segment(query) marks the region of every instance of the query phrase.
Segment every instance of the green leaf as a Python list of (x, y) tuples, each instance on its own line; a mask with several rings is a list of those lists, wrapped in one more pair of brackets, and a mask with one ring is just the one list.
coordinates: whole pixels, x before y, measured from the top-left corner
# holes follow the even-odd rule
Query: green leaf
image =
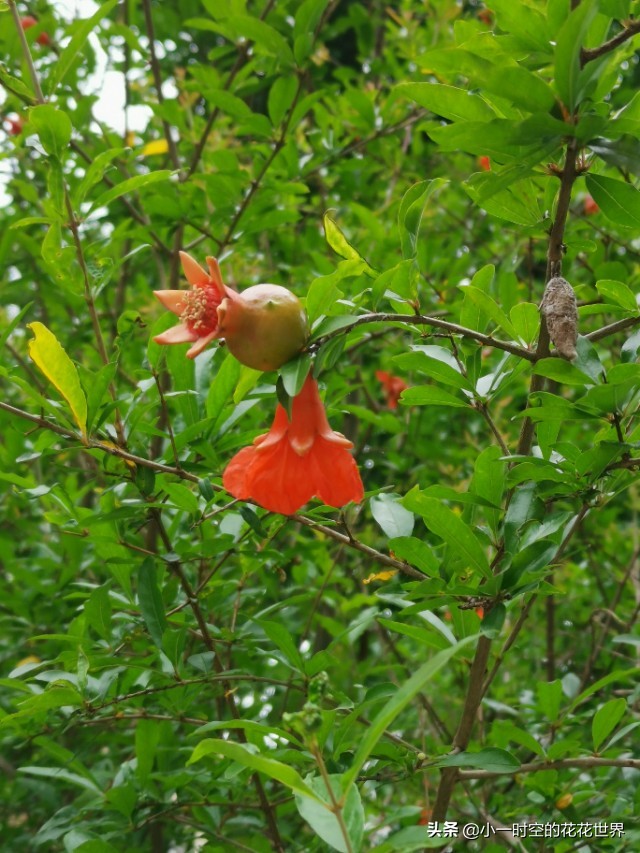
[(490, 772), (509, 773), (516, 773), (520, 767), (520, 762), (508, 751), (498, 748), (488, 748), (475, 752), (464, 752), (438, 759), (435, 766), (442, 767), (460, 767), (482, 769)]
[(85, 603), (84, 609), (88, 624), (104, 640), (109, 641), (111, 636), (112, 612), (108, 586), (104, 585), (95, 589), (91, 594)]
[(359, 791), (356, 786), (352, 786), (343, 801), (343, 781), (340, 775), (332, 774), (327, 777), (331, 792), (322, 776), (307, 776), (305, 782), (326, 802), (331, 802), (331, 794), (336, 802), (342, 802), (341, 816), (342, 825), (334, 812), (325, 805), (297, 793), (295, 797), (296, 806), (300, 815), (307, 822), (322, 841), (341, 853), (360, 851), (364, 832), (364, 811)]
[(61, 160), (71, 139), (72, 127), (71, 121), (68, 115), (50, 104), (34, 106), (29, 112), (29, 123), (35, 130), (47, 154), (54, 156)]
[[(540, 112), (545, 113), (554, 108), (556, 98), (553, 91), (547, 83), (536, 74), (519, 65), (509, 65), (509, 68), (499, 67), (493, 68), (489, 74), (483, 86), (486, 90), (510, 101), (515, 106), (533, 113)], [(519, 3), (519, 10), (531, 8)], [(511, 0), (507, 0), (508, 4), (515, 8)]]
[(478, 95), (470, 94), (467, 90), (448, 85), (437, 83), (400, 83), (395, 90), (400, 96), (413, 100), (423, 107), (430, 110), (435, 114), (454, 121), (466, 120), (471, 121), (488, 121), (496, 117), (495, 113), (486, 101)]
[(640, 191), (628, 183), (603, 176), (589, 174), (586, 178), (587, 189), (594, 199), (606, 217), (616, 224), (634, 228), (640, 227)]
[(519, 339), (524, 343), (528, 345), (536, 340), (540, 326), (540, 313), (538, 308), (535, 304), (527, 302), (524, 302), (514, 305), (510, 312), (510, 319)]
[(584, 373), (571, 363), (563, 359), (550, 357), (542, 359), (535, 364), (534, 371), (535, 374), (551, 379), (562, 384), (582, 386), (594, 384), (594, 380), (588, 375)]
[(607, 280), (603, 280), (596, 283), (596, 287), (598, 291), (605, 299), (621, 306), (627, 310), (634, 313), (638, 313), (639, 307), (634, 292), (625, 284), (617, 281)]
[(91, 211), (109, 204), (113, 201), (122, 196), (158, 182), (168, 180), (172, 174), (171, 170), (159, 170), (157, 171), (135, 176), (124, 181), (111, 188), (99, 196), (91, 205)]
[(415, 370), (436, 380), (457, 389), (470, 391), (472, 386), (466, 377), (462, 375), (460, 368), (454, 358), (449, 351), (442, 347), (431, 345), (412, 345), (412, 352), (394, 357), (394, 362), (405, 370)]
[(159, 721), (151, 719), (139, 719), (136, 725), (135, 736), (135, 751), (137, 763), (137, 774), (140, 782), (144, 785), (152, 770), (158, 745), (160, 738), (160, 725)]
[(417, 251), (418, 237), (423, 214), (430, 196), (448, 183), (444, 178), (430, 179), (413, 185), (404, 195), (400, 204), (398, 215), (398, 219), (403, 257), (407, 259), (415, 256)]
[(506, 483), (506, 462), (501, 460), (502, 452), (498, 446), (491, 446), (484, 449), (477, 457), (474, 468), (473, 492), (488, 501), (496, 507), (500, 507)]
[(277, 647), (284, 655), (286, 660), (296, 669), (300, 671), (304, 671), (304, 664), (301, 655), (292, 638), (290, 630), (283, 624), (260, 619), (257, 622), (264, 631), (267, 636)]
[[(550, 47), (546, 33), (545, 19), (540, 11), (531, 4), (522, 2), (514, 3), (510, 0), (492, 0), (487, 6), (495, 12), (499, 26), (513, 37), (515, 37), (516, 43), (525, 47), (530, 50), (539, 51), (543, 53), (549, 53)], [(509, 68), (507, 74), (511, 72)]]
[(302, 778), (293, 768), (281, 762), (250, 751), (247, 745), (234, 743), (223, 739), (205, 739), (197, 745), (187, 763), (188, 767), (206, 757), (220, 755), (254, 771), (262, 773), (279, 782), (294, 792), (310, 799), (320, 804), (325, 804), (322, 799)]
[(138, 574), (138, 599), (141, 612), (150, 634), (156, 646), (162, 650), (162, 636), (167, 627), (167, 623), (158, 578), (159, 573), (152, 558), (146, 558), (140, 566)]
[(113, 160), (123, 154), (127, 149), (123, 147), (116, 147), (100, 153), (92, 161), (89, 165), (81, 182), (73, 194), (73, 202), (76, 207), (80, 205), (85, 199), (87, 194), (94, 185), (102, 179), (106, 170)]
[(562, 700), (562, 683), (560, 679), (550, 682), (538, 682), (536, 688), (539, 708), (546, 716), (551, 723), (555, 722), (558, 718)]
[(311, 357), (305, 353), (289, 361), (280, 368), (280, 375), (285, 391), (290, 398), (296, 397), (302, 389), (311, 368)]
[(376, 274), (361, 256), (357, 250), (350, 244), (339, 227), (329, 215), (325, 213), (323, 221), (326, 239), (331, 248), (340, 256), (348, 260), (357, 260), (362, 261), (365, 265), (363, 271), (368, 275), (376, 278)]
[(444, 406), (465, 408), (469, 405), (469, 401), (455, 396), (443, 389), (433, 386), (424, 385), (411, 387), (402, 392), (400, 399), (400, 403), (407, 406), (414, 405), (423, 405)]
[(411, 537), (414, 525), (414, 516), (400, 502), (400, 496), (388, 493), (383, 493), (371, 498), (370, 505), (372, 515), (387, 537), (391, 538), (398, 537)]
[(623, 698), (617, 698), (609, 701), (599, 708), (595, 714), (592, 721), (592, 735), (595, 752), (598, 752), (606, 739), (614, 730), (624, 715), (627, 709), (627, 701)]
[(220, 366), (209, 387), (206, 400), (206, 413), (208, 417), (213, 419), (217, 424), (225, 406), (233, 400), (233, 394), (240, 378), (242, 367), (238, 361), (229, 352)]
[(389, 550), (392, 551), (396, 558), (404, 560), (427, 574), (432, 575), (436, 573), (439, 563), (431, 548), (424, 541), (412, 536), (401, 536), (390, 539), (388, 543)]
[(86, 437), (87, 421), (87, 401), (81, 385), (77, 369), (53, 333), (39, 321), (27, 325), (35, 336), (29, 343), (28, 351), (30, 357), (45, 376), (56, 388), (66, 401), (83, 436)]
[(404, 503), (407, 508), (421, 516), (429, 529), (448, 544), (452, 551), (459, 555), (469, 567), (473, 568), (486, 578), (491, 577), (491, 572), (485, 552), (469, 526), (456, 514), (438, 500), (427, 497), (415, 488), (404, 497)]
[(573, 113), (579, 103), (582, 94), (581, 83), (581, 76), (580, 53), (590, 26), (598, 12), (598, 8), (594, 0), (582, 0), (579, 6), (572, 11), (563, 24), (557, 37), (555, 55), (555, 84), (561, 98), (568, 110)]
[(504, 311), (490, 295), (476, 287), (472, 285), (467, 285), (462, 288), (466, 296), (479, 307), (481, 311), (485, 314), (497, 325), (504, 330), (511, 339), (518, 339), (518, 333)]
[(51, 66), (51, 72), (49, 80), (49, 94), (53, 94), (74, 62), (78, 54), (83, 48), (89, 36), (102, 19), (106, 17), (116, 6), (119, 0), (105, 0), (91, 17), (83, 20), (79, 23), (69, 44), (65, 47)]
[(278, 76), (270, 89), (268, 99), (268, 112), (274, 127), (278, 127), (291, 106), (298, 90), (298, 79), (293, 75), (286, 76)]
[(395, 695), (379, 712), (364, 733), (357, 750), (351, 767), (343, 776), (343, 791), (347, 793), (358, 777), (362, 768), (368, 759), (379, 740), (396, 718), (412, 701), (417, 694), (421, 692), (433, 677), (461, 650), (474, 640), (476, 636), (469, 636), (447, 649), (440, 651), (432, 658), (421, 666), (410, 678), (404, 682)]

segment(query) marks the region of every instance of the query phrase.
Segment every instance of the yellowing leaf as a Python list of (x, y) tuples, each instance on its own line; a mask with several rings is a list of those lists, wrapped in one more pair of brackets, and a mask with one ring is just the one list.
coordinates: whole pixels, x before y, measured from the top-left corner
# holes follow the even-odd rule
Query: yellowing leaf
[(366, 585), (374, 581), (378, 581), (385, 582), (391, 579), (397, 574), (397, 570), (387, 570), (372, 574), (362, 581)]
[(41, 323), (35, 322), (27, 326), (34, 333), (34, 339), (29, 342), (29, 355), (46, 378), (51, 382), (66, 401), (83, 436), (86, 436), (87, 408), (87, 401), (79, 379), (77, 369), (53, 333)]
[(168, 151), (168, 143), (166, 139), (158, 139), (146, 144), (142, 150), (142, 156), (149, 156), (161, 154), (166, 154)]
[(18, 668), (29, 664), (37, 664), (41, 662), (40, 658), (34, 655), (28, 655), (17, 662), (14, 668)]

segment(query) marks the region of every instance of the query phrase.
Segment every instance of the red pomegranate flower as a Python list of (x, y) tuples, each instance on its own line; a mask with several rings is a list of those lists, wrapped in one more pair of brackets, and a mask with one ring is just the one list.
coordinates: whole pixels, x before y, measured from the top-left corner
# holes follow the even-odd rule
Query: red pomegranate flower
[(477, 162), (480, 168), (485, 171), (491, 171), (491, 163), (490, 158), (486, 155), (477, 157)]
[(402, 392), (409, 387), (406, 382), (399, 377), (393, 375), (385, 371), (378, 370), (375, 374), (376, 378), (380, 381), (387, 396), (387, 405), (389, 409), (397, 409), (399, 398)]
[(186, 356), (196, 358), (213, 339), (224, 338), (229, 350), (241, 363), (254, 369), (266, 371), (275, 370), (301, 352), (306, 343), (309, 331), (307, 317), (299, 299), (289, 289), (273, 284), (258, 284), (239, 293), (225, 286), (216, 259), (207, 256), (209, 272), (205, 272), (186, 252), (180, 252), (183, 269), (188, 281), (192, 286), (192, 291), (168, 290), (154, 292), (165, 307), (180, 317), (182, 323), (153, 338), (159, 344), (193, 343)]
[(187, 252), (180, 252), (181, 263), (187, 280), (192, 286), (191, 290), (170, 290), (154, 291), (155, 295), (166, 308), (180, 317), (181, 322), (154, 338), (155, 343), (166, 344), (193, 343), (187, 353), (188, 358), (196, 358), (219, 334), (218, 308), (228, 293), (222, 281), (217, 260), (207, 256), (208, 274)]
[(352, 501), (359, 502), (363, 499), (364, 490), (355, 460), (349, 452), (353, 444), (341, 434), (332, 430), (328, 422), (316, 381), (309, 375), (301, 391), (293, 400), (291, 421), (282, 405), (278, 405), (272, 427), (268, 433), (256, 438), (252, 446), (244, 448), (233, 458), (223, 473), (223, 486), (236, 498), (253, 501), (267, 510), (285, 515), (293, 514), (315, 496), (329, 506), (340, 507)]

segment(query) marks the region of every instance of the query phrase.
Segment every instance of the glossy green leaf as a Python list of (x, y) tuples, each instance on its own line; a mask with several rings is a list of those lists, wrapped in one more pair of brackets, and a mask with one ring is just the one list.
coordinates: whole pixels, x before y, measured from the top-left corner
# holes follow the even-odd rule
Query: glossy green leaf
[(354, 757), (352, 765), (343, 776), (343, 792), (348, 792), (356, 780), (363, 766), (383, 734), (391, 725), (396, 718), (420, 691), (421, 692), (438, 671), (443, 667), (460, 651), (476, 638), (469, 636), (445, 650), (439, 652), (417, 670), (409, 679), (404, 682), (395, 695), (381, 710), (372, 721), (371, 725), (365, 732)]
[(29, 124), (38, 135), (43, 147), (48, 154), (62, 159), (71, 139), (72, 127), (71, 120), (66, 113), (50, 104), (43, 104), (31, 108), (29, 115)]
[(587, 188), (594, 199), (606, 217), (617, 224), (637, 229), (640, 225), (640, 191), (626, 182), (598, 175), (589, 174), (586, 179)]
[[(364, 831), (364, 810), (359, 791), (356, 786), (352, 786), (344, 798), (341, 814), (342, 821), (339, 821), (336, 815), (324, 805), (296, 792), (295, 800), (298, 811), (322, 841), (334, 849), (344, 853), (360, 850)], [(305, 781), (325, 802), (331, 802), (331, 797), (340, 803), (343, 799), (344, 791), (342, 777), (337, 774), (329, 774), (326, 780), (318, 776), (308, 776)], [(331, 788), (329, 792), (327, 781)]]
[(461, 517), (436, 499), (427, 497), (416, 489), (408, 493), (404, 500), (405, 506), (422, 517), (426, 525), (435, 535), (444, 540), (454, 553), (458, 554), (464, 561), (467, 566), (474, 569), (484, 577), (488, 578), (491, 574), (487, 557), (483, 548), (469, 526), (463, 521)]
[(168, 180), (173, 173), (169, 170), (158, 170), (158, 171), (136, 176), (125, 180), (101, 194), (92, 204), (91, 210), (95, 210), (101, 207), (109, 205), (113, 201), (127, 194), (135, 192), (143, 188), (159, 182)]
[(567, 108), (572, 112), (580, 102), (581, 92), (581, 75), (580, 52), (585, 43), (586, 34), (598, 11), (597, 4), (592, 0), (583, 0), (569, 15), (563, 24), (557, 37), (555, 53), (555, 82), (560, 96)]
[(138, 599), (141, 612), (150, 635), (158, 648), (162, 649), (162, 636), (167, 627), (167, 623), (162, 596), (159, 585), (159, 573), (151, 558), (146, 558), (139, 568), (138, 577)]
[(400, 503), (401, 497), (395, 494), (383, 493), (371, 498), (370, 507), (372, 515), (387, 537), (391, 538), (398, 537), (410, 537), (413, 531), (414, 523), (414, 516)]
[(205, 739), (196, 746), (187, 762), (188, 766), (210, 756), (221, 756), (257, 772), (262, 773), (279, 782), (294, 792), (308, 798), (321, 805), (325, 802), (302, 778), (293, 768), (281, 762), (249, 750), (246, 745), (235, 743), (220, 739)]
[(592, 721), (592, 737), (595, 752), (599, 751), (606, 738), (611, 734), (623, 717), (627, 709), (627, 701), (623, 698), (619, 698), (610, 700), (601, 706), (595, 714)]
[(478, 95), (472, 94), (463, 89), (448, 85), (436, 83), (402, 83), (395, 88), (399, 96), (413, 100), (423, 107), (442, 117), (455, 121), (465, 120), (472, 121), (488, 121), (495, 117), (495, 113), (486, 101)]

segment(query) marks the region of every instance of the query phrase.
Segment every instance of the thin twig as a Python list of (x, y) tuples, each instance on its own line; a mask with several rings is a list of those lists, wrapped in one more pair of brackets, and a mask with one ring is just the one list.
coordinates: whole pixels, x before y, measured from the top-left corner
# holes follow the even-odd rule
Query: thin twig
[(534, 352), (509, 342), (503, 341), (457, 324), (446, 321), (436, 317), (416, 314), (407, 315), (387, 313), (370, 313), (357, 318), (350, 324), (318, 338), (311, 343), (310, 348), (314, 350), (324, 343), (334, 338), (347, 333), (362, 325), (376, 323), (398, 323), (404, 325), (426, 325), (449, 332), (449, 333), (474, 340), (486, 346), (502, 350), (534, 363), (538, 357)]
[(640, 32), (640, 19), (626, 22), (623, 29), (608, 41), (594, 48), (582, 48), (580, 52), (580, 61), (581, 67), (594, 60), (614, 50)]
[[(150, 0), (143, 0), (143, 6), (146, 29), (149, 42), (149, 48), (150, 62), (156, 90), (158, 103), (161, 107), (164, 102), (164, 98), (162, 90), (162, 76), (160, 67), (155, 48), (155, 34), (151, 9)], [(176, 145), (171, 133), (171, 129), (166, 119), (162, 118), (162, 122), (164, 134), (168, 147), (170, 156), (174, 169), (179, 170), (180, 163)]]

